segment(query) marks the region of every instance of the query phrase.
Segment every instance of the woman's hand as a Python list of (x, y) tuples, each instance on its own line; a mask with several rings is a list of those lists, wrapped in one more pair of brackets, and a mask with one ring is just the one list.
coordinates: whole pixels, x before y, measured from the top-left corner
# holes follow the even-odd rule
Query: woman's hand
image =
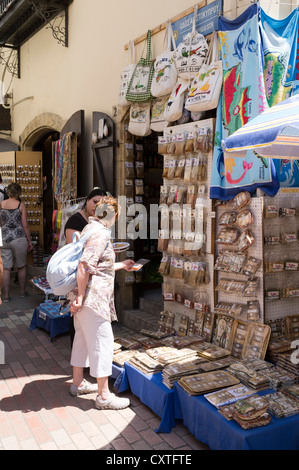
[(83, 302), (83, 296), (81, 295), (77, 295), (77, 296), (70, 304), (70, 308), (72, 315), (74, 315), (82, 308)]
[(33, 248), (32, 242), (31, 239), (29, 240), (28, 241), (27, 251), (30, 252)]
[(133, 264), (134, 264), (136, 263), (132, 260), (130, 259), (126, 259), (128, 260), (125, 260), (121, 262), (122, 266), (122, 269), (125, 269), (126, 271), (130, 271)]

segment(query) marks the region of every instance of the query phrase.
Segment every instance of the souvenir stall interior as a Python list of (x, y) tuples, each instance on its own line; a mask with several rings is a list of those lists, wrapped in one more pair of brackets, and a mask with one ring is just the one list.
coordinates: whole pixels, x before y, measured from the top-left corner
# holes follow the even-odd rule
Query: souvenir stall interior
[[(172, 48), (172, 22), (166, 24), (166, 43), (170, 47), (155, 59), (152, 72), (148, 55), (123, 71), (118, 104), (129, 109), (129, 123), (125, 123), (124, 156), (124, 193), (127, 198), (127, 223), (131, 223), (135, 213), (129, 212), (132, 203), (149, 204), (153, 195), (147, 188), (146, 177), (157, 184), (149, 169), (161, 171), (162, 182), (153, 192), (155, 199), (159, 199), (159, 233), (156, 248), (154, 239), (131, 241), (127, 256), (149, 260), (138, 273), (127, 274), (132, 283), (142, 283), (152, 260), (149, 255), (152, 251), (160, 254), (158, 272), (162, 280), (161, 289), (163, 308), (158, 317), (156, 329), (143, 328), (115, 338), (116, 346), (114, 364), (122, 371), (115, 383), (120, 389), (126, 384), (141, 400), (162, 418), (157, 432), (169, 432), (180, 419), (198, 439), (215, 449), (299, 449), (296, 431), (299, 421), (299, 371), (296, 350), (299, 335), (298, 294), (298, 194), (296, 177), (284, 182), (281, 172), (273, 170), (271, 160), (254, 155), (252, 159), (224, 159), (220, 141), (243, 126), (249, 119), (276, 102), (260, 76), (258, 87), (247, 86), (241, 71), (251, 53), (250, 48), (236, 51), (237, 39), (252, 27), (251, 44), (258, 48), (260, 34), (266, 35), (266, 22), (272, 22), (256, 3), (243, 13), (233, 27), (221, 16), (217, 33), (202, 36), (195, 29), (184, 37), (182, 43)], [(146, 153), (144, 143), (157, 139), (157, 151)], [(194, 49), (201, 50), (201, 65), (196, 64), (192, 48), (195, 43)], [(256, 25), (258, 14), (262, 15), (264, 29), (260, 33)], [(288, 19), (289, 23), (299, 19), (296, 9)], [(258, 92), (264, 94), (264, 103), (253, 106), (259, 99)], [(257, 161), (259, 178), (251, 178)], [(151, 37), (148, 31), (146, 38), (149, 55)], [(290, 53), (288, 69), (295, 71)], [(215, 165), (221, 182), (215, 183)], [(141, 80), (148, 68), (148, 83)], [(294, 172), (298, 166), (286, 161)], [(296, 40), (295, 36), (290, 41), (294, 50)], [(242, 168), (238, 179), (233, 172)], [(265, 50), (265, 69), (269, 58)], [(290, 87), (285, 99), (293, 93)], [(267, 67), (265, 77), (271, 73)], [(190, 54), (184, 55), (189, 46)], [(274, 53), (269, 46), (272, 59)]]
[[(296, 8), (273, 34), (274, 22), (257, 4), (253, 4), (234, 21), (226, 20), (217, 10), (222, 2), (217, 1), (202, 8), (182, 13), (181, 18), (164, 23), (166, 50), (153, 60), (151, 52), (152, 35), (150, 29), (144, 36), (145, 47), (140, 58), (134, 59), (134, 40), (127, 45), (129, 64), (122, 72), (118, 106), (126, 117), (120, 125), (122, 135), (116, 160), (116, 196), (126, 196), (126, 237), (119, 236), (115, 241), (121, 245), (120, 255), (139, 261), (135, 271), (122, 273), (118, 280), (129, 299), (130, 309), (137, 309), (144, 293), (153, 290), (160, 296), (161, 306), (155, 327), (136, 327), (116, 336), (113, 369), (114, 388), (120, 393), (129, 389), (162, 419), (156, 432), (169, 432), (181, 420), (197, 438), (213, 449), (226, 450), (257, 449), (299, 449), (298, 431), (299, 415), (299, 362), (296, 352), (299, 336), (299, 316), (298, 312), (299, 282), (298, 234), (299, 226), (299, 183), (298, 166), (285, 159), (276, 163), (249, 150), (245, 158), (224, 156), (222, 141), (264, 110), (297, 93), (295, 77), (298, 28), (294, 27), (294, 37), (284, 31), (292, 24), (299, 24), (299, 12)], [(282, 37), (288, 45), (289, 54), (285, 61), (285, 70), (281, 70), (274, 38)], [(213, 11), (217, 11), (212, 30), (201, 26), (201, 19)], [(141, 206), (150, 211), (159, 208), (152, 220), (145, 223)], [(178, 21), (191, 26), (182, 37), (177, 37)], [(273, 78), (275, 69), (280, 69), (281, 81), (278, 85)], [(256, 74), (248, 73), (247, 69), (256, 70)], [(288, 88), (284, 86), (287, 73)]]

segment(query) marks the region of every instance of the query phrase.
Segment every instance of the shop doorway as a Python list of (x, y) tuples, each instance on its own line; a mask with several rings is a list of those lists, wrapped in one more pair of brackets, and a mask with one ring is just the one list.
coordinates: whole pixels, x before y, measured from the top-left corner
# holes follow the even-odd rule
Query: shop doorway
[[(147, 215), (147, 239), (142, 239), (138, 238), (134, 243), (134, 248), (135, 260), (143, 258), (151, 261), (144, 266), (141, 274), (136, 276), (135, 291), (133, 298), (134, 308), (139, 308), (147, 301), (162, 303), (162, 283), (163, 279), (159, 272), (159, 267), (161, 262), (162, 254), (158, 249), (158, 239), (152, 236), (150, 232), (150, 222), (151, 206), (155, 205), (159, 206), (160, 194), (160, 188), (163, 184), (163, 180), (162, 176), (163, 170), (163, 156), (158, 154), (158, 133), (152, 131), (151, 135), (136, 140), (136, 145), (141, 144), (143, 149), (144, 175), (143, 183), (144, 185), (143, 191), (144, 193), (142, 202), (146, 209)], [(159, 228), (160, 224), (159, 220), (154, 222)]]
[(59, 139), (60, 135), (58, 131), (50, 131), (39, 138), (33, 146), (33, 151), (37, 151), (42, 152), (42, 164), (43, 202), (44, 237), (43, 244), (45, 254), (50, 254), (53, 240), (52, 216), (54, 208), (54, 203), (52, 181), (53, 160), (52, 153), (53, 143)]

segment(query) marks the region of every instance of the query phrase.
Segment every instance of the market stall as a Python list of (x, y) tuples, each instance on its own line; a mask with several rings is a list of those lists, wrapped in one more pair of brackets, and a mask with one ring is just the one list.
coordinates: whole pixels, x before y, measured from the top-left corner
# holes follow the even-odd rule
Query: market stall
[[(266, 109), (295, 91), (295, 61), (296, 35), (287, 35), (287, 24), (298, 21), (298, 11), (294, 10), (287, 20), (282, 21), (277, 32), (289, 46), (286, 66), (291, 84), (287, 91), (282, 86), (283, 79), (275, 88), (272, 75), (279, 66), (275, 58), (276, 44), (268, 34), (274, 21), (254, 3), (233, 22), (220, 16), (217, 26), (219, 53), (215, 51), (214, 35), (197, 39), (197, 8), (189, 31), (201, 44), (200, 50), (214, 69), (208, 73), (201, 63), (196, 71), (191, 68), (186, 54), (184, 66), (179, 63), (181, 37), (174, 45), (169, 21), (166, 27), (165, 43), (169, 49), (156, 58), (152, 72), (148, 71), (148, 81), (137, 82), (138, 63), (122, 76), (119, 106), (126, 110), (119, 164), (119, 174), (124, 176), (118, 190), (126, 196), (127, 223), (133, 222), (133, 203), (147, 204), (146, 177), (149, 157), (156, 158), (161, 174), (159, 193), (159, 230), (156, 250), (160, 256), (158, 272), (162, 279), (163, 310), (158, 318), (156, 331), (141, 330), (127, 337), (123, 353), (127, 353), (124, 365), (132, 391), (161, 417), (161, 429), (171, 428), (180, 417), (195, 436), (213, 448), (230, 449), (295, 449), (299, 447), (296, 429), (298, 422), (298, 367), (294, 358), (295, 340), (299, 338), (298, 321), (298, 189), (297, 166), (284, 159), (279, 165), (259, 154), (259, 149), (238, 156), (223, 152), (221, 141)], [(141, 296), (135, 285), (143, 282), (143, 272), (133, 276), (127, 273), (125, 288), (131, 285), (134, 293)], [(155, 153), (143, 153), (144, 143), (149, 137), (157, 142)], [(207, 97), (206, 90), (212, 96), (219, 76), (223, 87), (214, 102)], [(220, 410), (219, 398), (229, 396), (228, 404), (230, 412)], [(173, 77), (172, 59), (176, 63), (177, 77), (171, 89), (166, 88)], [(147, 42), (147, 54), (152, 46), (149, 31), (142, 39)], [(138, 244), (130, 241), (131, 247), (128, 256), (136, 254)], [(146, 258), (145, 241), (137, 256)], [(192, 47), (186, 31), (185, 46)], [(288, 173), (287, 180), (282, 181), (282, 172)], [(211, 403), (213, 393), (217, 394), (217, 401)], [(245, 71), (254, 69), (258, 72), (253, 75)], [(151, 69), (146, 56), (143, 63)], [(168, 75), (161, 66), (167, 64)], [(278, 440), (282, 432), (286, 439)], [(258, 17), (263, 20), (259, 29)], [(143, 226), (139, 217), (139, 228)]]

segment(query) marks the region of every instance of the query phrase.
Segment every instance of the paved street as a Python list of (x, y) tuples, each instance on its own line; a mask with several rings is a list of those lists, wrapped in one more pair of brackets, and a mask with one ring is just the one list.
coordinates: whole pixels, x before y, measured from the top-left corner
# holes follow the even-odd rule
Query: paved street
[[(9, 306), (13, 305), (13, 301), (0, 307), (0, 340), (5, 344), (5, 364), (0, 366), (0, 450), (67, 450), (195, 450), (199, 450), (208, 448), (193, 437), (181, 422), (169, 433), (155, 433), (161, 419), (144, 405), (130, 391), (121, 394), (131, 399), (131, 406), (125, 410), (115, 411), (110, 410), (100, 411), (94, 407), (95, 394), (75, 398), (70, 395), (68, 389), (71, 383), (70, 350), (69, 335), (61, 335), (51, 342), (48, 333), (38, 328), (30, 332), (29, 328), (34, 308), (21, 309), (19, 300), (19, 309), (9, 310)], [(22, 307), (40, 299), (29, 298), (22, 299)]]

